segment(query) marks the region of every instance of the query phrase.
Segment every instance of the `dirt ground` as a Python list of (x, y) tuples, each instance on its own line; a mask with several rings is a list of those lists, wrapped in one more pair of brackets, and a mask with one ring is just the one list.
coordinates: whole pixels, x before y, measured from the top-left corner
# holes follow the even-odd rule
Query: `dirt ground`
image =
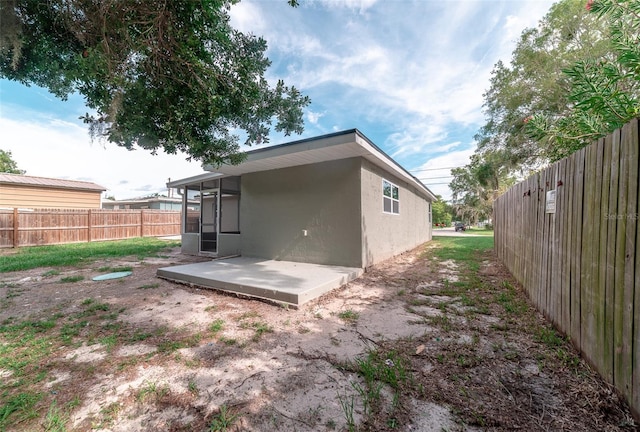
[[(473, 273), (454, 260), (438, 261), (427, 245), (379, 265), (355, 281), (296, 310), (169, 282), (155, 277), (156, 268), (198, 260), (173, 251), (163, 258), (103, 261), (50, 273), (46, 268), (0, 275), (0, 323), (5, 325), (55, 316), (61, 340), (38, 366), (46, 375), (36, 386), (44, 395), (37, 405), (39, 415), (13, 424), (8, 430), (45, 430), (45, 415), (54, 400), (63, 413), (67, 430), (151, 431), (180, 430), (314, 431), (373, 430), (429, 431), (530, 430), (604, 431), (637, 430), (625, 404), (534, 311), (490, 251), (477, 258), (481, 269)], [(117, 280), (92, 282), (100, 267), (133, 266), (133, 275)], [(0, 378), (8, 385), (20, 378), (0, 367)], [(85, 276), (76, 283), (61, 283), (62, 277)]]

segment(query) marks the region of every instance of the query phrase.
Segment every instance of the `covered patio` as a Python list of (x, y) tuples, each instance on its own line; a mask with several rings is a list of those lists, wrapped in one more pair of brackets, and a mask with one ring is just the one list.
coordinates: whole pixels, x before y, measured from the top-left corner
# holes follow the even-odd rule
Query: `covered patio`
[(234, 257), (193, 264), (161, 268), (157, 272), (158, 277), (174, 281), (233, 293), (297, 307), (349, 282), (363, 274), (363, 269), (359, 268), (334, 266), (246, 257)]

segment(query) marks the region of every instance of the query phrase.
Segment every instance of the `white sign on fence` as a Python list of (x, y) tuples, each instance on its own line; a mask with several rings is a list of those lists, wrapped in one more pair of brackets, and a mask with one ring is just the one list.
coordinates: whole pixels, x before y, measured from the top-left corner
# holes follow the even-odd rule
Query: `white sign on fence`
[(551, 190), (546, 192), (546, 213), (555, 213), (556, 209), (556, 190)]

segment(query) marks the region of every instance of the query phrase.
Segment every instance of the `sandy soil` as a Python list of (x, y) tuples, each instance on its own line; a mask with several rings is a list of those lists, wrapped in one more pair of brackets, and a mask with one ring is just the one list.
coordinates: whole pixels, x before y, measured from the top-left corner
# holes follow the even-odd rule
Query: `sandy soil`
[[(423, 247), (389, 260), (348, 285), (296, 310), (207, 290), (175, 284), (155, 277), (156, 268), (200, 260), (174, 251), (165, 258), (95, 262), (80, 268), (62, 269), (60, 275), (44, 276), (50, 268), (0, 275), (0, 324), (60, 315), (59, 322), (77, 322), (91, 304), (108, 304), (108, 310), (87, 318), (87, 327), (69, 344), (61, 344), (41, 366), (47, 372), (39, 390), (47, 392), (40, 403), (41, 417), (21, 423), (16, 430), (42, 430), (43, 418), (52, 401), (67, 409), (68, 430), (148, 431), (153, 430), (208, 430), (227, 415), (230, 430), (267, 431), (350, 430), (456, 431), (491, 430), (635, 430), (632, 418), (619, 397), (586, 366), (567, 343), (561, 346), (572, 362), (560, 359), (558, 346), (550, 347), (539, 341), (532, 328), (547, 328), (541, 316), (528, 308), (512, 314), (493, 301), (504, 281), (514, 283), (490, 253), (483, 257), (476, 290), (463, 295), (450, 289), (452, 284), (469, 277), (454, 260), (439, 262), (425, 253)], [(368, 407), (361, 391), (366, 383), (355, 362), (370, 353), (379, 353), (390, 368), (396, 367), (390, 359), (401, 358), (410, 376), (396, 395), (389, 384), (380, 384), (380, 401)], [(91, 282), (101, 266), (133, 266), (133, 276), (109, 281)], [(72, 275), (85, 276), (79, 283), (61, 283), (60, 278)], [(5, 382), (19, 379), (1, 368), (0, 375)], [(515, 299), (526, 304), (521, 292), (515, 290)]]

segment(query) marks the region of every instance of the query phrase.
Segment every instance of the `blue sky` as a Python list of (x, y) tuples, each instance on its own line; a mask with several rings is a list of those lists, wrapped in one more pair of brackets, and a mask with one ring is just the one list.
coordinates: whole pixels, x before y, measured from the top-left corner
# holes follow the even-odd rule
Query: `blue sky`
[[(285, 0), (244, 0), (231, 9), (232, 25), (240, 30), (264, 37), (269, 45), (267, 56), (273, 61), (266, 77), (271, 81), (282, 79), (289, 85), (294, 85), (313, 100), (305, 112), (305, 131), (301, 136), (284, 137), (274, 133), (269, 145), (355, 128), (359, 130), (437, 193), (448, 199), (449, 167), (465, 166), (475, 147), (473, 136), (483, 124), (482, 94), (488, 88), (491, 69), (498, 60), (509, 61), (516, 42), (524, 28), (535, 27), (554, 2), (543, 0), (420, 0), (416, 1), (382, 0), (302, 0), (299, 8), (290, 8)], [(66, 101), (60, 101), (43, 89), (26, 86), (0, 79), (0, 149), (11, 150), (19, 166), (31, 175), (93, 181), (107, 188), (108, 193), (122, 199), (165, 191), (165, 181), (200, 174), (202, 170), (199, 163), (186, 161), (184, 155), (151, 155), (142, 150), (128, 151), (108, 143), (90, 142), (86, 127), (77, 118), (87, 111), (80, 96), (73, 95)]]

